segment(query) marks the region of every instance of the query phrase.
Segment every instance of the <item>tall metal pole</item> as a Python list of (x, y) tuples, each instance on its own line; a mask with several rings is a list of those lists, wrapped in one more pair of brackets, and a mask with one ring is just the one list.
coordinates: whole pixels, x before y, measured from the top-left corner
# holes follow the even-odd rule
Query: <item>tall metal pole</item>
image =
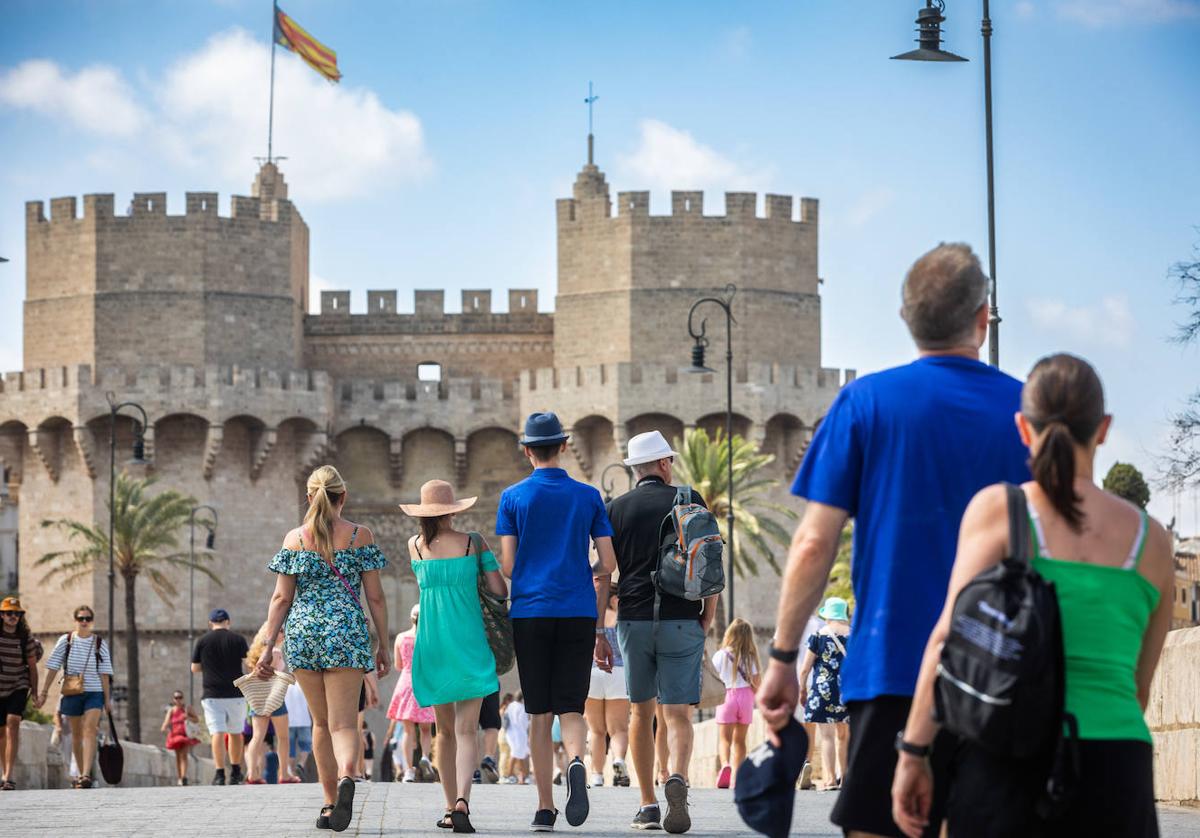
[(991, 87), (991, 63), (990, 40), (992, 33), (992, 25), (989, 14), (989, 0), (983, 0), (983, 15), (981, 29), (983, 39), (986, 158), (987, 199), (990, 293), (989, 318), (989, 364), (995, 367), (999, 367), (999, 325), (1001, 321), (998, 313), (994, 193), (993, 158), (992, 102)]
[(725, 311), (727, 322), (727, 350), (726, 355), (727, 377), (726, 442), (728, 449), (727, 528), (730, 558), (730, 572), (727, 589), (727, 622), (731, 623), (734, 618), (734, 591), (736, 574), (735, 559), (734, 524), (735, 519), (733, 508), (734, 500), (732, 427), (733, 417), (732, 404), (733, 400), (732, 341), (732, 311), (726, 304)]
[(271, 31), (271, 53), (269, 107), (268, 142), (268, 150), (267, 163), (272, 162), (273, 138), (273, 103), (275, 68), (276, 39), (275, 34), (278, 8), (273, 1), (273, 9)]
[[(190, 540), (189, 545), (189, 619), (188, 640), (189, 656), (195, 648), (194, 608), (194, 577), (196, 564), (195, 553), (195, 533), (196, 513), (202, 510), (208, 511), (213, 517), (213, 525), (209, 527), (210, 539), (207, 543), (207, 547), (212, 548), (211, 537), (218, 518), (218, 512), (210, 505), (199, 505), (191, 509), (189, 517)], [(194, 673), (189, 665), (189, 705), (194, 705)]]
[(117, 407), (110, 397), (110, 476), (109, 521), (108, 539), (109, 543), (108, 580), (108, 638), (110, 658), (115, 660), (114, 616), (115, 566), (114, 533), (115, 525), (115, 452), (116, 448), (115, 427), (118, 411)]

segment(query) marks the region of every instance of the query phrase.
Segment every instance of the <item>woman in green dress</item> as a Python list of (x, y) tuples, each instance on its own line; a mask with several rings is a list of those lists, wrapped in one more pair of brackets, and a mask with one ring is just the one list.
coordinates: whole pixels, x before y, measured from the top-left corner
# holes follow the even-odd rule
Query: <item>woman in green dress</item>
[(420, 612), (412, 664), (413, 693), (420, 706), (434, 706), (438, 733), (436, 755), (448, 809), (437, 825), (458, 832), (475, 832), (469, 820), (469, 798), (477, 757), (476, 735), (482, 698), (498, 690), (495, 662), (488, 643), (477, 590), (477, 578), (482, 572), (490, 589), (498, 596), (507, 597), (508, 592), (495, 558), (481, 535), (454, 530), (453, 517), (474, 505), (477, 497), (456, 500), (450, 483), (434, 479), (422, 485), (420, 504), (401, 504), (402, 511), (419, 520), (421, 532), (408, 541), (413, 570), (420, 588)]

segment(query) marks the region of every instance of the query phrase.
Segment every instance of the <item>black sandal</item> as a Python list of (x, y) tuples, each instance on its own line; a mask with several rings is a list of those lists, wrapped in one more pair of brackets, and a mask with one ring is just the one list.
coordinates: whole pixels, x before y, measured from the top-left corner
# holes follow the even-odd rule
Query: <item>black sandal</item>
[(336, 832), (344, 831), (348, 827), (353, 815), (353, 802), (355, 794), (355, 784), (353, 778), (349, 776), (344, 776), (338, 780), (336, 795), (336, 800), (329, 817), (330, 829)]
[(16, 786), (15, 782), (10, 779), (4, 779), (2, 783), (0, 783), (0, 790), (9, 791), (16, 790)]
[(440, 820), (435, 823), (435, 827), (443, 829), (453, 829), (454, 827), (452, 816), (454, 809), (448, 809)]
[(316, 829), (330, 829), (329, 815), (333, 810), (333, 804), (326, 804), (321, 808), (319, 816), (316, 822)]
[(92, 789), (93, 781), (90, 775), (80, 775), (78, 788), (83, 789)]
[[(471, 824), (469, 817), (470, 813), (469, 802), (464, 798), (460, 797), (456, 802), (455, 809), (451, 811), (451, 818), (453, 826), (454, 833), (474, 833), (475, 829)], [(466, 808), (466, 812), (457, 810), (457, 802), (463, 803)]]

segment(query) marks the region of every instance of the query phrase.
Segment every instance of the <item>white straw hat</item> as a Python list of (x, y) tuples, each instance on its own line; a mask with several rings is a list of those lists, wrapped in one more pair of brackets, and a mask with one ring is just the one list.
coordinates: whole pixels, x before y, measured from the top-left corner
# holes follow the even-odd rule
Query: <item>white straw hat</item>
[(678, 452), (674, 451), (660, 432), (655, 430), (633, 436), (629, 441), (627, 450), (628, 458), (624, 460), (624, 465), (631, 466), (652, 462), (666, 458), (679, 456)]

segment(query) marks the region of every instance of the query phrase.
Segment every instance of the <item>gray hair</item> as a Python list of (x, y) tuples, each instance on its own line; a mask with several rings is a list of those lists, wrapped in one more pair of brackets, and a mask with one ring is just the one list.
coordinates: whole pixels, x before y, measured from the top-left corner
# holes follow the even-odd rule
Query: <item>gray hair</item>
[(977, 257), (968, 245), (943, 243), (921, 256), (908, 271), (902, 287), (902, 316), (918, 348), (927, 350), (948, 349), (970, 342), (974, 329), (975, 318), (981, 306), (986, 305), (989, 282)]
[(658, 460), (637, 464), (630, 467), (636, 480), (639, 480), (646, 476), (656, 472)]

